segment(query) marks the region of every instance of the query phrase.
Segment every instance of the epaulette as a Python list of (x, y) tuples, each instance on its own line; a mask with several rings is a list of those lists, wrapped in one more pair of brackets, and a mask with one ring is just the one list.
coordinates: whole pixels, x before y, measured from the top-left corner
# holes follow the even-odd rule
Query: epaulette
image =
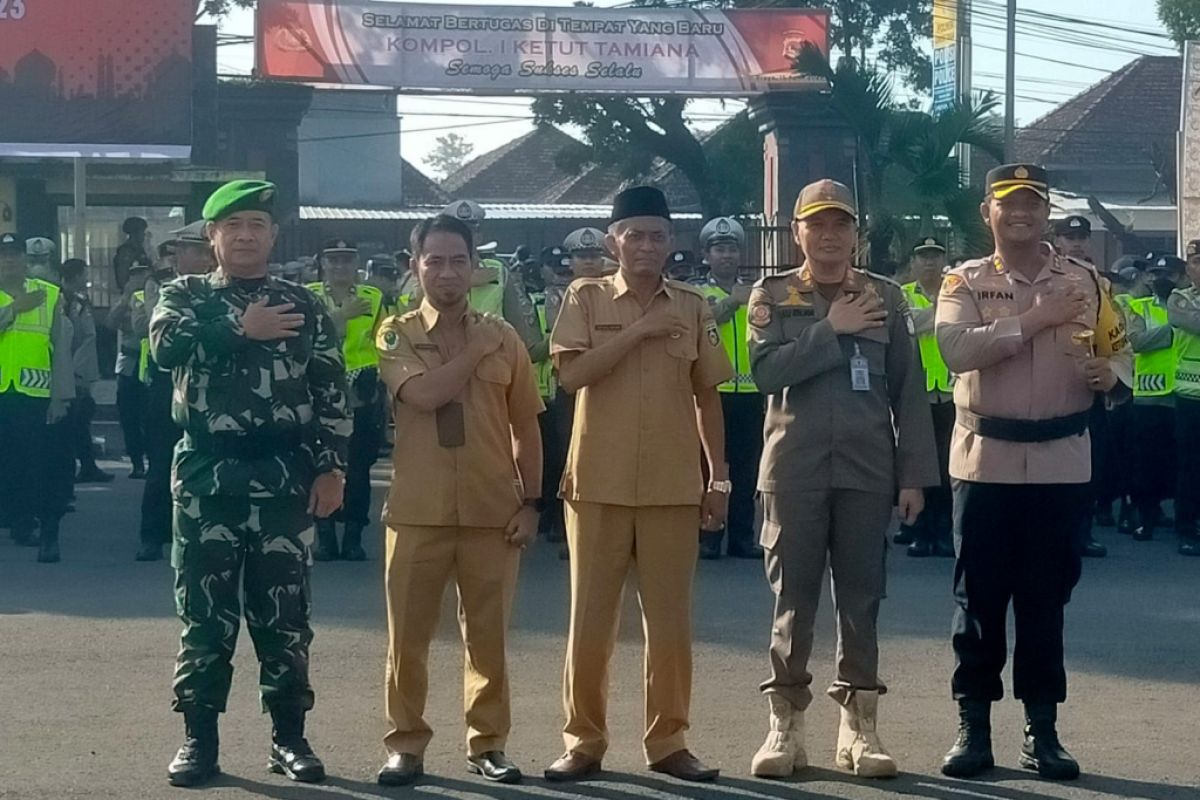
[(703, 299), (704, 295), (699, 287), (685, 282), (667, 278), (666, 285), (674, 289), (682, 289)]
[(894, 278), (870, 271), (866, 269), (858, 269), (858, 271), (870, 278), (889, 284), (903, 291), (903, 286), (897, 281)]
[(764, 287), (769, 283), (788, 279), (799, 272), (802, 268), (798, 267), (786, 271), (763, 276), (753, 283), (755, 288), (760, 288)]
[(1098, 275), (1099, 274), (1094, 264), (1076, 258), (1071, 256), (1061, 255), (1060, 256), (1063, 260), (1077, 266), (1087, 270)]

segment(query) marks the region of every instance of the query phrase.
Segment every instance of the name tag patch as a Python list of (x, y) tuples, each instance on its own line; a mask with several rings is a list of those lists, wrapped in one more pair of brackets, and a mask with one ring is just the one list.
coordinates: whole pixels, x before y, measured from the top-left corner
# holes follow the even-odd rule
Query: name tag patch
[(797, 317), (815, 317), (815, 309), (810, 307), (784, 307), (779, 309), (780, 316), (784, 318)]
[(436, 344), (428, 342), (420, 342), (418, 343), (414, 343), (414, 349), (418, 350), (422, 350), (437, 351), (438, 348)]
[(624, 328), (622, 324), (594, 324), (594, 330), (599, 331), (620, 331)]

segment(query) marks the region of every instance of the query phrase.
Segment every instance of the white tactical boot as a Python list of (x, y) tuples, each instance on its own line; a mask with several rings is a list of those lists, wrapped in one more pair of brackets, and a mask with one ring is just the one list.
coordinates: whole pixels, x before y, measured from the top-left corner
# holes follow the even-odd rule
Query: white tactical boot
[(876, 730), (877, 709), (879, 696), (877, 691), (854, 691), (847, 705), (841, 707), (841, 716), (835, 762), (839, 768), (850, 770), (860, 777), (873, 778), (895, 777), (898, 771), (896, 763), (883, 747)]
[(767, 695), (770, 709), (769, 718), (769, 732), (763, 744), (752, 759), (751, 774), (756, 777), (783, 778), (791, 776), (795, 770), (801, 769), (809, 765), (804, 747), (804, 712), (797, 709), (788, 701), (780, 695), (772, 693)]

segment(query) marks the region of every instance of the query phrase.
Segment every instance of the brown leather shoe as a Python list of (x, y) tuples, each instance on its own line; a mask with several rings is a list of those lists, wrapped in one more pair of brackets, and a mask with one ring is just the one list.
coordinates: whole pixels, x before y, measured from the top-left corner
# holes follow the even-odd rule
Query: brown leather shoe
[(544, 776), (547, 781), (556, 782), (565, 782), (581, 780), (600, 772), (601, 762), (584, 754), (573, 751), (569, 751), (558, 759), (544, 771)]
[(652, 771), (666, 774), (681, 780), (696, 782), (709, 782), (715, 780), (719, 775), (719, 769), (709, 768), (687, 750), (683, 749), (676, 752), (657, 762), (650, 765)]

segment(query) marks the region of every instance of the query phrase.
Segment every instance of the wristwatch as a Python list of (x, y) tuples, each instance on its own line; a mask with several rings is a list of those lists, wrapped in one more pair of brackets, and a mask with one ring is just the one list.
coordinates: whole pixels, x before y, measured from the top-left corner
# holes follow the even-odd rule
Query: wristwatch
[(731, 493), (732, 488), (732, 484), (730, 480), (718, 481), (713, 480), (709, 482), (708, 490), (714, 492), (722, 493), (727, 495)]
[(543, 498), (537, 497), (539, 498), (525, 498), (523, 502), (523, 507), (532, 507), (538, 514), (543, 513), (546, 509), (546, 503)]
[(332, 475), (344, 481), (345, 481), (346, 477), (345, 472), (340, 469), (335, 468), (327, 471), (322, 474), (327, 474)]

